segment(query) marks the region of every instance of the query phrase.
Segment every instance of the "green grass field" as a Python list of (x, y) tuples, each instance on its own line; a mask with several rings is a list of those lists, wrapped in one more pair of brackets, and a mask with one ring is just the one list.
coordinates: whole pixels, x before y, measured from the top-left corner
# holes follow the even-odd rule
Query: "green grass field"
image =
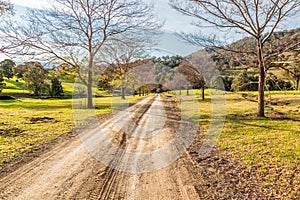
[[(218, 146), (225, 150), (232, 159), (237, 159), (250, 171), (254, 171), (257, 175), (257, 179), (263, 182), (263, 187), (269, 189), (275, 193), (284, 194), (287, 199), (300, 197), (300, 131), (300, 92), (290, 91), (286, 92), (278, 91), (271, 91), (271, 97), (266, 96), (267, 105), (266, 106), (266, 118), (256, 118), (257, 103), (256, 100), (257, 96), (257, 92), (245, 92), (237, 94), (231, 93), (226, 93), (226, 118), (222, 132), (216, 140)], [(195, 116), (199, 115), (190, 109), (187, 113), (189, 118), (199, 125), (205, 134), (211, 122), (211, 97), (208, 90), (206, 92), (207, 98), (205, 101), (199, 100), (200, 119)], [(188, 105), (194, 103), (189, 96), (181, 95), (183, 103)], [(198, 91), (190, 91), (191, 94), (198, 94)]]
[[(72, 132), (75, 126), (72, 105), (73, 99), (69, 98), (57, 99), (53, 98), (47, 99), (41, 99), (30, 96), (28, 91), (24, 89), (24, 81), (17, 82), (14, 80), (5, 80), (6, 85), (7, 87), (2, 91), (1, 95), (11, 95), (17, 98), (16, 100), (0, 100), (0, 166), (9, 161), (23, 152), (29, 151), (68, 133)], [(125, 101), (118, 97), (110, 97), (107, 93), (97, 91), (99, 96), (100, 92), (102, 97), (94, 99), (95, 110), (88, 111), (83, 109), (80, 112), (84, 120), (89, 117), (94, 117), (98, 115), (110, 113), (112, 110), (112, 104), (114, 109), (125, 104), (133, 104), (145, 97), (134, 96), (136, 97), (128, 96)], [(63, 83), (64, 92), (71, 96), (73, 89), (73, 83)], [(92, 113), (93, 116), (83, 115), (87, 113)], [(75, 103), (82, 100), (80, 99), (74, 99)]]
[[(300, 165), (300, 91), (272, 91), (266, 93), (266, 118), (256, 118), (257, 100), (257, 92), (226, 93), (226, 118), (221, 134), (216, 138), (217, 145), (226, 151), (229, 156), (233, 159), (239, 160), (249, 171), (255, 172), (258, 180), (262, 181), (263, 187), (268, 188), (275, 193), (284, 194), (288, 198), (295, 198), (300, 196)], [(72, 99), (40, 99), (29, 96), (29, 92), (23, 89), (23, 82), (17, 83), (11, 80), (6, 80), (7, 88), (2, 93), (16, 96), (18, 100), (8, 101), (0, 101), (0, 165), (19, 155), (25, 151), (29, 151), (41, 145), (68, 133), (72, 131), (75, 127), (74, 123), (72, 105)], [(178, 95), (183, 113), (200, 126), (205, 134), (209, 127), (211, 121), (212, 103), (212, 97), (211, 92), (218, 92), (206, 90), (206, 100), (199, 100), (201, 92), (198, 90), (191, 90), (188, 97), (183, 90), (181, 96)], [(101, 93), (103, 97), (95, 98), (95, 109), (90, 116), (108, 113), (112, 111), (112, 104), (117, 107), (127, 103), (132, 104), (144, 97), (128, 97), (126, 101), (121, 100), (120, 97), (111, 97), (106, 94)], [(67, 94), (72, 94), (73, 88), (71, 83), (62, 83)], [(90, 117), (87, 115), (82, 117), (85, 118)], [(179, 90), (175, 92), (179, 95)]]

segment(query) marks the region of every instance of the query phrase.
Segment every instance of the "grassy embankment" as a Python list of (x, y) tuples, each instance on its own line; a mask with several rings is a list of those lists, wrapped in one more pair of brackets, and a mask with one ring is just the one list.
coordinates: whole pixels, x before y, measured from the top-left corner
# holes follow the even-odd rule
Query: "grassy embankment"
[[(29, 95), (29, 91), (24, 89), (24, 81), (17, 82), (12, 79), (10, 80), (5, 80), (6, 88), (2, 91), (2, 95), (11, 95), (17, 98), (17, 100), (0, 100), (0, 166), (6, 162), (8, 162), (13, 158), (20, 155), (21, 153), (32, 150), (61, 136), (71, 132), (75, 128), (72, 108), (72, 100), (71, 96), (73, 89), (73, 83), (63, 83), (64, 92), (68, 97), (61, 99), (54, 98), (44, 99), (35, 98)], [(95, 113), (98, 115), (110, 113), (112, 109), (112, 105), (127, 103), (134, 103), (144, 97), (127, 97), (126, 101), (120, 100), (120, 97), (112, 97), (108, 94), (104, 92), (100, 92), (102, 97), (94, 99), (95, 107)]]
[[(267, 188), (273, 192), (281, 195), (283, 199), (300, 198), (300, 103), (300, 92), (290, 91), (285, 92), (277, 91), (271, 91), (271, 97), (266, 94), (266, 99), (267, 103), (266, 108), (267, 118), (256, 118), (257, 102), (257, 92), (243, 92), (238, 94), (230, 93), (226, 93), (226, 118), (223, 130), (217, 140), (218, 146), (225, 150), (229, 156), (240, 161), (247, 170), (255, 172), (257, 179), (261, 181), (263, 188)], [(197, 114), (191, 110), (187, 112), (190, 118), (200, 125), (204, 132), (208, 129), (211, 119), (211, 98), (207, 90), (207, 99), (203, 101), (199, 99), (200, 120), (196, 118)], [(182, 97), (188, 109), (188, 105), (195, 102), (191, 101), (190, 97), (183, 95)], [(190, 91), (192, 93), (200, 95), (200, 91)]]

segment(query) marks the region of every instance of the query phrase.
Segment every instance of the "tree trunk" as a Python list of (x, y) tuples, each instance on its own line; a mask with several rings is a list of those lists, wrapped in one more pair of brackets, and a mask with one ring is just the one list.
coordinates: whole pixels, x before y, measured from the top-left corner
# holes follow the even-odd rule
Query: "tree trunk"
[(125, 99), (125, 87), (121, 87), (121, 98), (124, 99)]
[(87, 108), (89, 109), (93, 108), (93, 94), (92, 90), (93, 74), (93, 55), (90, 55), (90, 58), (88, 68), (88, 73), (87, 90)]
[(202, 100), (205, 100), (205, 86), (203, 84), (202, 89)]
[(38, 96), (39, 94), (38, 88), (35, 88), (34, 91), (34, 96)]
[(87, 94), (87, 101), (88, 99), (87, 107), (88, 109), (92, 109), (93, 107), (93, 98), (92, 89), (92, 85), (90, 82), (87, 86), (88, 93)]
[(135, 91), (135, 86), (134, 84), (132, 88), (133, 92), (133, 97), (135, 97), (136, 89)]
[(187, 97), (189, 94), (189, 89), (187, 87), (186, 92)]
[(296, 82), (296, 90), (299, 90), (299, 85), (300, 79), (297, 79)]
[(260, 117), (264, 117), (265, 115), (265, 101), (264, 96), (265, 78), (266, 74), (265, 73), (265, 68), (263, 58), (263, 47), (261, 42), (259, 38), (257, 41), (257, 46), (258, 50), (257, 50), (259, 69), (259, 80), (258, 97), (258, 109), (257, 116)]

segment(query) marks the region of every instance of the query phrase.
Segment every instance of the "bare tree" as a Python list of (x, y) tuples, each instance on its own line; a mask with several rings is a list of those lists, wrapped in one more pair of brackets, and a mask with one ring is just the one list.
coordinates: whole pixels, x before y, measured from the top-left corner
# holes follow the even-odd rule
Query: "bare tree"
[[(298, 9), (300, 4), (300, 0), (218, 0), (214, 0), (210, 1), (206, 0), (192, 0), (188, 1), (176, 0), (169, 0), (172, 7), (183, 14), (197, 18), (200, 21), (196, 25), (202, 28), (205, 27), (216, 27), (223, 30), (233, 30), (245, 33), (256, 40), (256, 49), (255, 56), (258, 62), (259, 76), (259, 86), (258, 109), (257, 116), (264, 116), (264, 91), (266, 75), (265, 60), (265, 51), (264, 46), (282, 21), (292, 15), (295, 14)], [(200, 39), (194, 36), (190, 37), (190, 41), (194, 41), (196, 43), (208, 43), (215, 44), (215, 37)], [(247, 52), (243, 49), (228, 49), (224, 45), (222, 49), (237, 53), (248, 53), (253, 54), (253, 52)]]
[(129, 70), (137, 64), (139, 59), (145, 59), (144, 55), (146, 52), (146, 50), (152, 46), (153, 42), (151, 39), (145, 39), (148, 38), (144, 36), (143, 33), (132, 33), (127, 35), (122, 34), (107, 43), (103, 48), (98, 58), (99, 62), (107, 65), (108, 66), (114, 66), (114, 77), (115, 81), (117, 81), (121, 88), (122, 99), (125, 99), (125, 91), (127, 85), (135, 85), (136, 81), (134, 76)]
[(95, 59), (108, 41), (121, 34), (136, 32), (144, 32), (153, 30), (157, 28), (156, 19), (152, 13), (152, 7), (139, 0), (54, 0), (54, 4), (51, 9), (43, 10), (32, 10), (27, 14), (25, 23), (20, 24), (10, 21), (6, 21), (5, 25), (0, 28), (2, 32), (0, 38), (5, 46), (6, 53), (13, 54), (30, 56), (40, 60), (47, 60), (48, 62), (59, 61), (70, 65), (77, 69), (78, 75), (81, 80), (87, 87), (87, 107), (92, 109), (93, 105), (92, 96), (93, 72), (95, 68)]

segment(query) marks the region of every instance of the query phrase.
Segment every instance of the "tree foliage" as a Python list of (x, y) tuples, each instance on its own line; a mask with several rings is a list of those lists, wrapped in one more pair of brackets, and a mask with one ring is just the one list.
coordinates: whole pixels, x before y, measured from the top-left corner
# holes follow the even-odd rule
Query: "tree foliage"
[(4, 75), (2, 71), (0, 69), (0, 94), (6, 85), (4, 82)]
[(17, 78), (23, 78), (25, 73), (28, 71), (31, 66), (35, 66), (41, 68), (43, 68), (43, 66), (40, 62), (32, 61), (28, 61), (30, 62), (25, 62), (14, 67), (13, 70), (15, 76), (16, 74)]
[(24, 74), (25, 86), (28, 90), (33, 91), (34, 96), (38, 96), (42, 93), (46, 92), (49, 87), (49, 86), (46, 81), (48, 76), (48, 75), (47, 71), (44, 68), (37, 66), (34, 65), (29, 67), (28, 71)]
[(289, 66), (291, 67), (286, 67), (285, 70), (287, 74), (288, 77), (292, 80), (293, 80), (294, 84), (296, 90), (299, 90), (300, 78), (300, 61), (296, 61)]
[[(259, 77), (251, 74), (249, 73), (245, 70), (237, 75), (232, 81), (231, 90), (236, 91), (257, 91), (258, 87)], [(279, 78), (273, 74), (269, 74), (266, 79), (266, 87), (269, 91), (276, 90), (284, 90), (291, 89), (292, 85), (289, 81), (285, 81)]]
[(4, 74), (5, 77), (9, 79), (13, 77), (14, 75), (13, 69), (15, 66), (16, 65), (15, 62), (9, 59), (6, 59), (1, 62), (0, 63), (0, 70), (2, 70)]
[(248, 90), (250, 82), (250, 80), (246, 71), (243, 71), (243, 72), (237, 75), (234, 79), (232, 83), (232, 90), (235, 91), (244, 91)]
[(63, 88), (61, 83), (57, 77), (52, 77), (51, 80), (50, 92), (49, 93), (51, 97), (59, 97), (63, 96), (64, 93)]
[(136, 67), (144, 65), (153, 62), (149, 59), (137, 60), (130, 62), (130, 58), (129, 60), (123, 63), (124, 62), (119, 62), (119, 64), (115, 63), (116, 64), (111, 64), (107, 67), (98, 80), (98, 89), (101, 90), (111, 90), (114, 88), (118, 88), (121, 90), (121, 94), (123, 99), (125, 98), (125, 92), (128, 88), (132, 93), (137, 89), (136, 86), (139, 85), (139, 77), (135, 77), (139, 73), (134, 70)]
[(104, 91), (107, 90), (111, 91), (113, 86), (112, 85), (109, 79), (108, 75), (104, 74), (105, 75), (100, 76), (98, 84), (98, 88), (100, 91)]
[(175, 68), (175, 67), (179, 66), (184, 59), (183, 57), (179, 55), (174, 56), (170, 56), (166, 55), (168, 56), (157, 57), (159, 58), (154, 57), (153, 60), (154, 64), (155, 63), (161, 64), (167, 66), (171, 68)]
[(118, 39), (110, 42), (104, 46), (98, 58), (99, 60), (103, 62), (110, 67), (114, 68), (112, 75), (113, 79), (109, 81), (109, 79), (106, 74), (102, 75), (98, 83), (99, 88), (111, 89), (114, 87), (119, 87), (121, 90), (121, 98), (125, 100), (125, 94), (127, 90), (131, 90), (130, 92), (134, 93), (135, 88), (139, 81), (135, 73), (129, 70), (138, 66), (144, 64), (141, 60), (148, 47), (152, 45), (150, 41), (145, 39), (143, 35), (135, 35), (135, 37), (129, 39), (121, 34)]

